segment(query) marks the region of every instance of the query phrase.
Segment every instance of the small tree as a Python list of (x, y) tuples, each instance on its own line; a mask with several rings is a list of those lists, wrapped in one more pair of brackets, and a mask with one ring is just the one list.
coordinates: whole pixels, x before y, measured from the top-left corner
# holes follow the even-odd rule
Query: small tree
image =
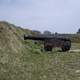
[(80, 34), (80, 27), (77, 32), (78, 33)]
[(55, 33), (56, 37), (58, 34), (56, 31)]
[(51, 32), (47, 30), (46, 31), (45, 30), (43, 34), (46, 35), (51, 35)]
[(32, 31), (34, 35), (38, 35), (42, 33), (41, 32), (37, 30), (34, 30)]

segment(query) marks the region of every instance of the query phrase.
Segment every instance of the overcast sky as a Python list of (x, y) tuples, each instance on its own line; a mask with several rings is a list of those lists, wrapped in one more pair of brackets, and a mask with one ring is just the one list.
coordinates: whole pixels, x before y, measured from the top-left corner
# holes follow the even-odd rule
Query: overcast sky
[(73, 33), (77, 32), (78, 28), (80, 28), (80, 0), (0, 0), (0, 19), (1, 21), (4, 20), (8, 21), (19, 26), (23, 26), (22, 27), (31, 29), (36, 30), (45, 31), (43, 30), (48, 30), (52, 32), (69, 33)]

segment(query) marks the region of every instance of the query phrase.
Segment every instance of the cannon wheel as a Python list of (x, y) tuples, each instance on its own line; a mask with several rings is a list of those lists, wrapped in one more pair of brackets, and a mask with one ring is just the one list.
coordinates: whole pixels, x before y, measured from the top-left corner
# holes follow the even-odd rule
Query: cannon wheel
[(62, 51), (65, 51), (63, 52), (68, 51), (69, 51), (71, 47), (71, 43), (67, 41), (66, 43), (65, 41), (62, 47)]
[(52, 47), (51, 46), (47, 46), (43, 48), (45, 49), (43, 50), (48, 51), (52, 51)]

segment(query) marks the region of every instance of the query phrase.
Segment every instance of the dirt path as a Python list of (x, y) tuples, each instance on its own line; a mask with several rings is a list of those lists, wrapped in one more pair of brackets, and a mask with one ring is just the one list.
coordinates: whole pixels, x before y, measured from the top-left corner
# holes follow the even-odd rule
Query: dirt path
[(68, 52), (80, 52), (80, 49), (73, 49), (75, 50), (71, 50)]

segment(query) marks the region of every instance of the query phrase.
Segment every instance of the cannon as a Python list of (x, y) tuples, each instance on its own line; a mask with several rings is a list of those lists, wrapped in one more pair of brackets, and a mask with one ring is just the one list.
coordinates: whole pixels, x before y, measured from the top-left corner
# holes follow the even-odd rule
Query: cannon
[(61, 48), (61, 50), (65, 52), (65, 51), (69, 51), (71, 47), (71, 40), (69, 38), (58, 36), (53, 36), (39, 35), (24, 35), (24, 40), (29, 40), (27, 39), (32, 40), (43, 41), (44, 49), (46, 51), (52, 51), (53, 48), (57, 47)]

